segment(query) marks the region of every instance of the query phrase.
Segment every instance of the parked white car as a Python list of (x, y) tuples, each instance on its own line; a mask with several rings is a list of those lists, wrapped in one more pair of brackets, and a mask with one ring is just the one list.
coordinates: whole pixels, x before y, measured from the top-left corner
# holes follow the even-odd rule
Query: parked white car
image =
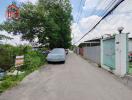
[(62, 48), (56, 48), (54, 49), (48, 54), (47, 59), (48, 62), (61, 62), (65, 63), (66, 55), (65, 50)]

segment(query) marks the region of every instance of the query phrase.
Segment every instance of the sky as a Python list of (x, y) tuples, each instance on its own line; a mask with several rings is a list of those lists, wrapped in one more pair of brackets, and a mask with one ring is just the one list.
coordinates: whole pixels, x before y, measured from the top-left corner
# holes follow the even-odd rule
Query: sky
[[(70, 0), (72, 7), (72, 14), (74, 19), (72, 22), (71, 28), (72, 32), (72, 39), (73, 37), (72, 43), (74, 43), (78, 41), (81, 37), (91, 29), (97, 22), (98, 21), (102, 18), (103, 14), (107, 8), (107, 7), (111, 1), (112, 0), (82, 0), (82, 2), (80, 10), (79, 9), (81, 0)], [(113, 34), (118, 33), (117, 28), (123, 26), (124, 28), (124, 33), (128, 33), (126, 32), (132, 33), (132, 27), (131, 29), (132, 23), (132, 0), (125, 0), (113, 13), (104, 20), (91, 32), (80, 41), (76, 44), (78, 44), (84, 41), (100, 37), (104, 35), (105, 34)], [(0, 0), (0, 23), (4, 21), (5, 19), (5, 12), (7, 7), (12, 1), (25, 2), (29, 1), (35, 4), (38, 1), (36, 0)], [(21, 36), (14, 36), (13, 35), (14, 39), (10, 41), (5, 41), (14, 44), (26, 43), (26, 41), (22, 42), (20, 39)], [(0, 32), (0, 34), (4, 34), (9, 35), (5, 32)], [(130, 36), (132, 36), (131, 33)]]
[[(72, 42), (75, 43), (86, 33), (90, 30), (92, 26), (94, 26), (96, 22), (97, 22), (102, 18), (103, 14), (111, 0), (86, 0), (86, 1), (83, 6), (82, 8), (83, 8), (81, 15), (82, 15), (79, 20), (80, 21), (76, 20), (78, 16), (78, 7), (81, 0), (71, 0), (73, 9), (74, 22), (73, 22), (71, 27), (72, 31), (73, 37), (74, 38)], [(124, 26), (124, 33), (128, 33), (129, 31), (130, 35), (129, 35), (131, 38), (132, 34), (132, 27), (131, 29), (132, 23), (132, 0), (125, 0), (114, 12), (105, 19), (91, 32), (80, 41), (76, 44), (78, 44), (84, 41), (89, 40), (96, 38), (98, 38), (104, 35), (105, 34), (113, 34), (118, 33), (117, 28), (122, 26), (123, 28)], [(106, 1), (108, 2), (105, 2)]]
[[(34, 4), (38, 1), (36, 0), (0, 0), (0, 23), (4, 22), (6, 19), (6, 15), (5, 17), (6, 10), (8, 6), (9, 5), (13, 3), (11, 2), (15, 2), (13, 1), (17, 2), (18, 6), (21, 2), (28, 2), (29, 1), (33, 3)], [(8, 43), (14, 45), (27, 44), (30, 42), (26, 41), (21, 41), (21, 35), (17, 35), (17, 36), (9, 34), (8, 33), (4, 31), (0, 31), (0, 35), (1, 34), (12, 37), (13, 39), (12, 40), (8, 40), (0, 41), (0, 42), (4, 43)]]

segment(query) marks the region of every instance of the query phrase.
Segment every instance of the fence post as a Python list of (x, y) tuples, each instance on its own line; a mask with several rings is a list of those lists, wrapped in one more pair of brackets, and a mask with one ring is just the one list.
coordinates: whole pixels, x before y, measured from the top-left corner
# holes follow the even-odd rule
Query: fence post
[(101, 48), (100, 47), (101, 51), (100, 49), (101, 53), (101, 67), (103, 67), (103, 39), (99, 40), (101, 41), (101, 46), (100, 44)]
[(127, 71), (128, 65), (128, 34), (117, 34), (115, 37), (115, 50), (116, 48), (115, 55), (116, 53), (115, 58), (115, 63), (116, 61), (115, 65), (116, 64), (115, 74), (116, 74), (122, 77), (123, 76), (126, 74), (127, 74), (128, 69)]

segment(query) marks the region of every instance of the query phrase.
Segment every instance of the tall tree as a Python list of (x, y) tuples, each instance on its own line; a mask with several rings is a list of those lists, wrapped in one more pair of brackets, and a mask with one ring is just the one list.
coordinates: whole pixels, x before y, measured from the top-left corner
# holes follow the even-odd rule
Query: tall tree
[(70, 46), (71, 42), (71, 31), (70, 29), (72, 17), (71, 14), (71, 5), (69, 1), (70, 0), (39, 0), (38, 4), (34, 5), (33, 5), (30, 3), (22, 4), (20, 8), (21, 15), (19, 16), (21, 17), (18, 21), (14, 20), (8, 21), (10, 20), (5, 21), (4, 23), (0, 25), (0, 29), (17, 35), (18, 34), (22, 34), (22, 39), (25, 39), (30, 41), (31, 42), (36, 38), (38, 38), (38, 42), (42, 44), (50, 43), (49, 44), (50, 48), (61, 47), (67, 48)]
[(52, 43), (53, 45), (51, 46), (56, 47), (61, 47), (68, 48), (70, 46), (71, 42), (71, 29), (70, 29), (72, 17), (71, 14), (72, 8), (71, 10), (71, 5), (69, 1), (70, 0), (47, 0), (49, 1), (45, 0), (39, 0), (39, 2), (41, 5), (45, 5), (45, 10), (46, 8), (49, 12), (49, 18), (52, 18), (56, 24), (57, 24), (60, 29), (57, 31), (53, 33), (56, 33), (54, 37), (50, 37), (53, 39), (49, 39), (54, 41), (50, 41), (53, 42), (54, 42), (54, 44)]

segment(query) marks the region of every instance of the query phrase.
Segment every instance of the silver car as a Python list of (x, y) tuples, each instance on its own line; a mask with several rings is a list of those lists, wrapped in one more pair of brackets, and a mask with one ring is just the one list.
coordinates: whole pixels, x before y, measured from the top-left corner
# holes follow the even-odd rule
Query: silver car
[(56, 48), (54, 49), (48, 54), (47, 59), (48, 62), (61, 62), (65, 63), (66, 55), (65, 50), (62, 48)]

